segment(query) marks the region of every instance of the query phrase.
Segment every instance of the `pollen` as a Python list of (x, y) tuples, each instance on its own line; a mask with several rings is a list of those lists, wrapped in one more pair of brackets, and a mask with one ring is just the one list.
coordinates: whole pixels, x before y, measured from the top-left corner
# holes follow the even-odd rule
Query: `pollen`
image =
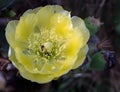
[(58, 59), (58, 57), (61, 61), (61, 59), (65, 59), (66, 56), (64, 56), (64, 50), (66, 47), (64, 44), (66, 40), (56, 34), (55, 31), (41, 28), (35, 27), (35, 29), (34, 33), (31, 34), (28, 38), (28, 44), (27, 53), (28, 51), (30, 55), (31, 54), (35, 56), (35, 60), (36, 62), (40, 62), (41, 60), (46, 62), (53, 61), (51, 60), (55, 61), (52, 59)]

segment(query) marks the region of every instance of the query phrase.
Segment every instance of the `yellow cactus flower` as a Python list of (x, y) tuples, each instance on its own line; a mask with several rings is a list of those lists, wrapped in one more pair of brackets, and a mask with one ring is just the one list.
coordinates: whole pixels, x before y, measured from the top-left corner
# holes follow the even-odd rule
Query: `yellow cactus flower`
[(85, 25), (83, 20), (80, 18), (75, 16), (71, 17), (69, 12), (63, 9), (61, 6), (57, 5), (47, 5), (47, 6), (34, 9), (27, 10), (20, 18), (20, 20), (14, 20), (9, 22), (6, 28), (6, 36), (7, 40), (10, 45), (9, 53), (9, 57), (12, 62), (14, 65), (19, 71), (22, 77), (23, 77), (34, 82), (41, 83), (46, 83), (59, 77), (68, 72), (72, 69), (74, 69), (80, 66), (83, 62), (86, 56), (86, 54), (88, 50), (87, 42), (89, 38), (89, 32)]

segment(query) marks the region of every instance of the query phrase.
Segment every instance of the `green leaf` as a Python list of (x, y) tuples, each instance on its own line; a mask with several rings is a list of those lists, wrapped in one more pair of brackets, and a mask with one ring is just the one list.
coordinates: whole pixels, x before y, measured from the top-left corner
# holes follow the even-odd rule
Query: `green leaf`
[(9, 11), (9, 16), (12, 17), (13, 17), (17, 14), (12, 10)]
[(5, 9), (7, 10), (3, 10), (5, 11), (1, 13), (1, 16), (6, 17), (13, 17), (17, 14), (12, 10), (11, 10)]
[(95, 53), (93, 56), (92, 56), (90, 65), (90, 69), (95, 70), (104, 70), (106, 66), (106, 62), (102, 53), (100, 52)]
[[(93, 23), (90, 19), (92, 17), (88, 17), (84, 19), (85, 23), (87, 28), (89, 29), (90, 33), (91, 36), (97, 33), (99, 28), (97, 24)], [(97, 22), (97, 19), (96, 20)]]

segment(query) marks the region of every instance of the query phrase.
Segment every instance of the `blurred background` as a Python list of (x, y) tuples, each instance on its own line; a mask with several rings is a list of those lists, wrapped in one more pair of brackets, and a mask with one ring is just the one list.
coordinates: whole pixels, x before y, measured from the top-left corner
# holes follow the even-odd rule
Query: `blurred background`
[[(0, 92), (120, 92), (120, 11), (120, 0), (0, 0)], [(87, 27), (90, 31), (90, 35), (91, 35), (88, 43), (89, 47), (89, 51), (83, 65), (78, 68), (74, 70), (72, 70), (58, 79), (46, 84), (41, 84), (33, 83), (21, 77), (18, 70), (13, 66), (8, 58), (7, 54), (9, 45), (8, 44), (5, 37), (5, 28), (8, 22), (11, 20), (19, 19), (22, 14), (28, 9), (32, 9), (38, 7), (48, 5), (48, 4), (55, 5), (59, 5), (63, 6), (63, 8), (71, 12), (72, 16), (78, 16), (84, 19)]]

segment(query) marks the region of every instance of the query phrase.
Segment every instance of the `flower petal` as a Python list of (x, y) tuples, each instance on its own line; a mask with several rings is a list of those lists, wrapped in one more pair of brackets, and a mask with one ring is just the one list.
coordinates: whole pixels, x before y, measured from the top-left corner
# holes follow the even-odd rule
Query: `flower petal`
[(31, 73), (27, 71), (22, 67), (21, 69), (20, 67), (20, 73), (22, 76), (23, 77), (26, 79), (33, 81), (31, 82), (43, 83), (47, 83), (51, 81), (52, 81), (53, 77), (52, 75), (46, 74), (32, 73)]
[(51, 28), (53, 28), (57, 34), (58, 35), (63, 36), (61, 37), (66, 37), (67, 36), (71, 33), (72, 27), (71, 19), (70, 14), (70, 12), (68, 12), (64, 10), (65, 11), (62, 11), (53, 15), (51, 19), (50, 25), (51, 23)]
[(80, 50), (78, 54), (78, 57), (72, 68), (73, 69), (77, 68), (78, 67), (83, 63), (85, 58), (88, 51), (88, 46), (87, 45), (82, 48)]
[(53, 61), (49, 62), (46, 62), (43, 66), (43, 67), (40, 71), (41, 74), (52, 74), (59, 71), (63, 68), (63, 63), (61, 62), (56, 62), (58, 61), (52, 62)]
[(25, 49), (20, 48), (16, 47), (18, 48), (15, 48), (15, 54), (18, 61), (20, 63), (25, 67), (27, 71), (32, 72), (34, 71), (32, 70), (36, 69), (34, 67), (35, 63), (34, 56), (26, 53), (24, 50)]
[(5, 33), (8, 43), (13, 47), (17, 46), (16, 45), (15, 36), (16, 25), (17, 27), (18, 21), (16, 20), (12, 21), (10, 21), (7, 25), (6, 29), (6, 33)]
[(80, 36), (80, 40), (82, 47), (86, 44), (90, 36), (89, 32), (86, 26), (85, 25), (84, 21), (80, 18), (76, 16), (73, 16), (72, 18), (72, 22), (74, 30), (79, 32), (81, 37)]
[(25, 16), (29, 14), (35, 14), (43, 7), (38, 7), (34, 9), (30, 9), (24, 12), (22, 16)]
[(54, 14), (59, 12), (63, 10), (64, 9), (60, 6), (58, 5), (54, 5), (50, 6), (52, 5), (48, 5), (44, 7), (39, 10), (37, 14), (38, 20), (38, 25), (44, 26), (47, 27), (49, 26), (50, 19)]
[(15, 34), (15, 38), (17, 41), (26, 42), (27, 42), (27, 38), (30, 37), (28, 36), (34, 32), (34, 28), (36, 24), (37, 21), (36, 18), (35, 14), (28, 14), (27, 16), (21, 17), (19, 22), (16, 28)]
[(71, 57), (75, 57), (79, 50), (81, 45), (80, 39), (81, 39), (79, 35), (79, 32), (77, 35), (77, 33), (74, 35), (70, 35), (72, 36), (66, 43), (66, 50), (65, 48), (64, 52), (66, 55), (67, 56)]
[(8, 54), (9, 58), (12, 62), (15, 67), (19, 69), (19, 64), (16, 58), (14, 49), (10, 47), (9, 46), (9, 50)]
[(64, 61), (63, 62), (63, 66), (61, 70), (56, 72), (53, 74), (55, 80), (58, 76), (59, 77), (64, 74), (68, 73), (72, 68), (72, 66), (75, 62), (77, 58), (77, 57), (72, 58), (68, 57), (70, 58)]
[(9, 56), (11, 57), (9, 57), (12, 62), (15, 66), (16, 67), (18, 68), (21, 75), (25, 78), (30, 80), (34, 82), (41, 83), (45, 83), (50, 82), (53, 78), (53, 76), (46, 74), (32, 73), (28, 72), (21, 63), (17, 62), (17, 59), (16, 59), (14, 50), (11, 48), (10, 49)]

